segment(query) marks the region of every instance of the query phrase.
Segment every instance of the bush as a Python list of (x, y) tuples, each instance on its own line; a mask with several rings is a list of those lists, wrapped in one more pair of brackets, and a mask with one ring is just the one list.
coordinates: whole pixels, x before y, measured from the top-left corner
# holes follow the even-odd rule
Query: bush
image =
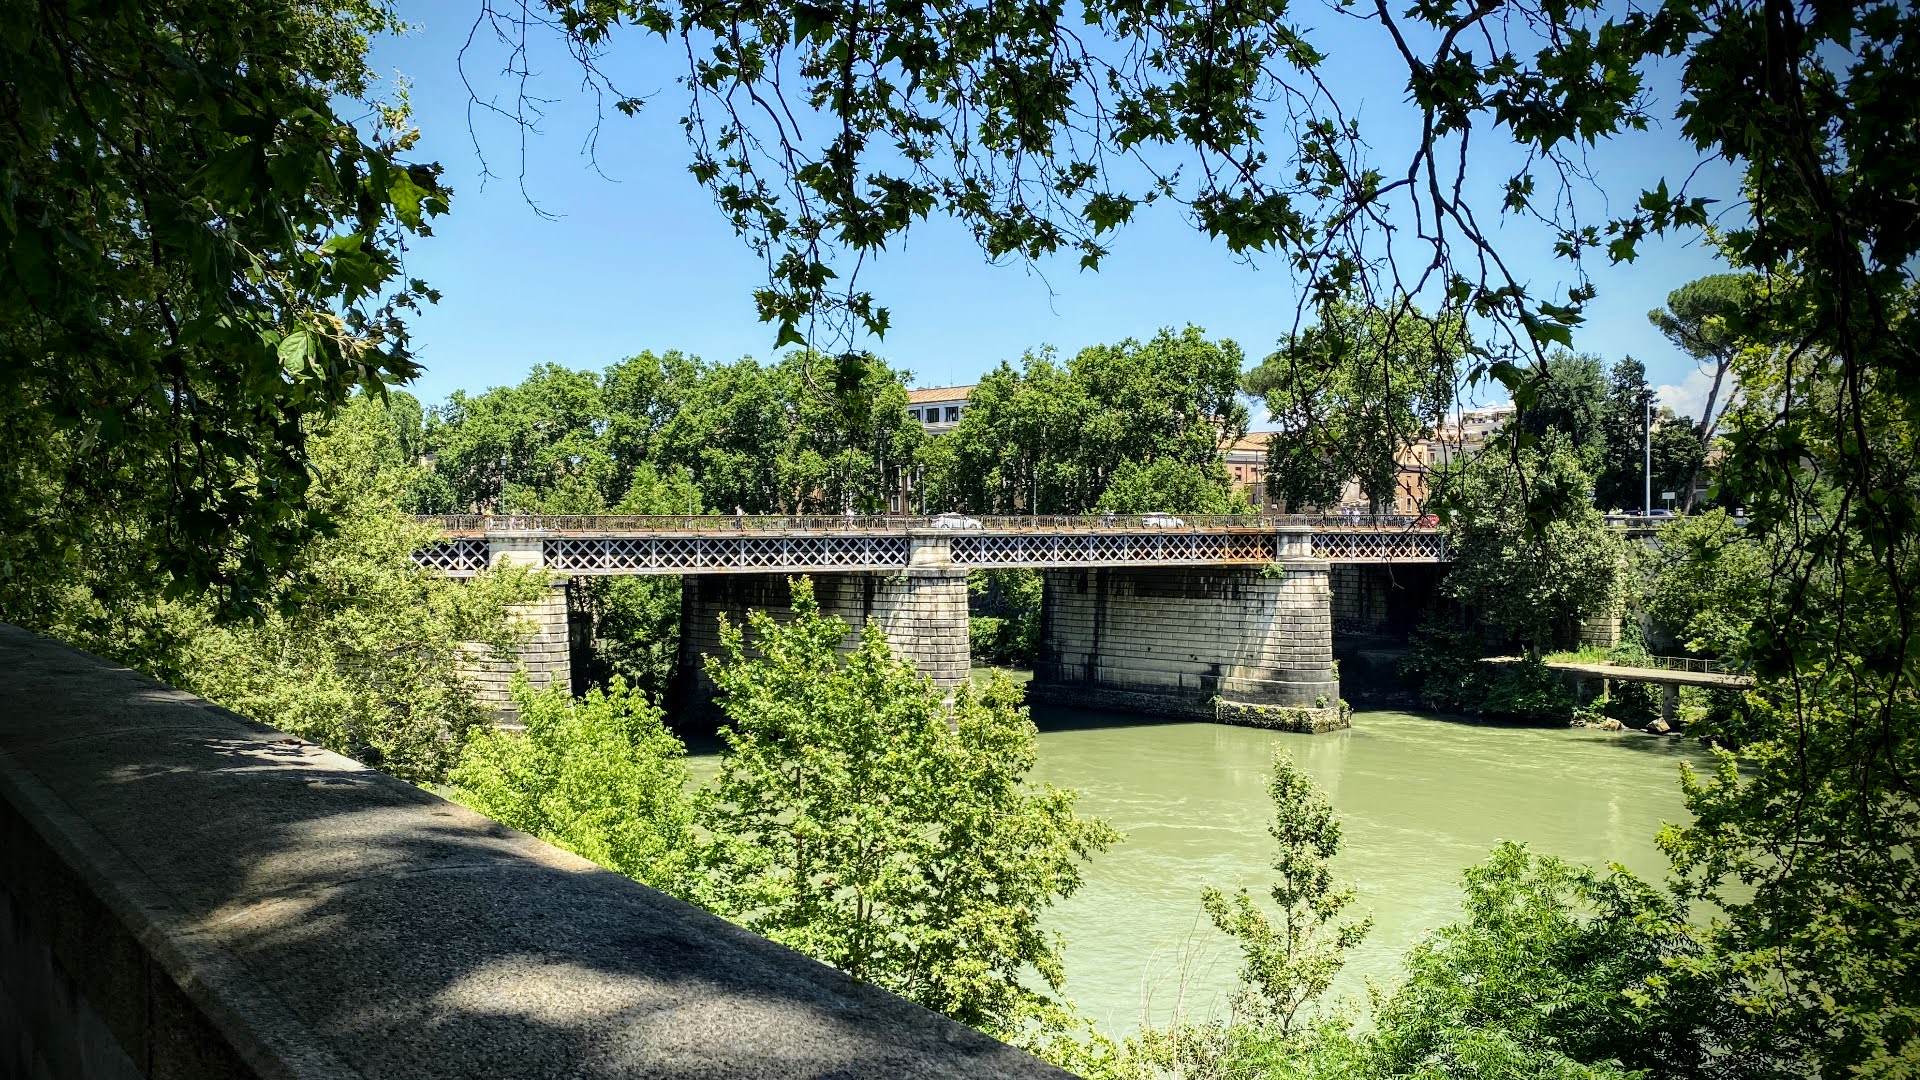
[(1120, 838), (1106, 823), (1074, 814), (1074, 794), (1030, 781), (1037, 733), (1021, 704), (1022, 690), (1001, 674), (982, 687), (962, 684), (948, 705), (943, 690), (890, 651), (877, 623), (867, 622), (852, 653), (841, 652), (849, 627), (821, 613), (807, 578), (792, 582), (792, 620), (779, 624), (762, 611), (747, 616), (756, 648), (749, 655), (743, 628), (721, 621), (722, 655), (707, 660), (728, 723), (720, 732), (727, 745), (718, 776), (700, 798), (700, 823), (713, 837), (703, 852), (711, 909), (764, 936), (832, 964), (852, 976), (991, 1034), (1016, 1036), (1033, 1017), (1056, 1010), (1064, 976), (1057, 942), (1041, 920), (1052, 905), (1079, 890), (1082, 863)]
[(1479, 711), (1497, 718), (1536, 722), (1566, 722), (1575, 712), (1574, 695), (1558, 675), (1535, 658), (1523, 658), (1517, 662), (1501, 665), (1491, 679), (1487, 680), (1487, 689)]
[(1407, 960), (1408, 980), (1378, 1007), (1367, 1076), (1434, 1078), (1593, 1078), (1637, 1075), (1682, 1078), (1742, 1075), (1741, 1065), (1713, 1053), (1735, 1019), (1725, 1007), (1698, 1008), (1701, 999), (1674, 992), (1690, 986), (1686, 963), (1698, 949), (1683, 931), (1685, 904), (1617, 867), (1603, 872), (1502, 842), (1483, 864), (1465, 871), (1464, 920), (1436, 931), (1413, 949)]
[(664, 726), (661, 711), (616, 675), (604, 691), (597, 688), (575, 701), (562, 686), (534, 690), (523, 676), (516, 676), (510, 689), (525, 731), (486, 729), (469, 741), (451, 777), (457, 800), (505, 824), (523, 830), (641, 882), (684, 897), (690, 892), (694, 838), (684, 745)]
[(969, 623), (970, 653), (975, 662), (999, 666), (1031, 667), (1038, 647), (1042, 583), (1039, 572), (1028, 567), (991, 570), (974, 570), (969, 575), (970, 605), (975, 613)]
[(1470, 629), (1431, 620), (1414, 632), (1412, 652), (1400, 662), (1399, 673), (1412, 685), (1421, 704), (1435, 710), (1533, 722), (1564, 722), (1575, 714), (1574, 696), (1557, 675), (1535, 658), (1514, 663), (1493, 666), (1480, 661), (1484, 651), (1480, 636)]
[(1462, 713), (1476, 711), (1485, 700), (1491, 672), (1488, 665), (1478, 663), (1484, 650), (1478, 635), (1467, 629), (1431, 618), (1412, 634), (1412, 652), (1399, 663), (1399, 674), (1413, 687), (1421, 705), (1441, 711)]

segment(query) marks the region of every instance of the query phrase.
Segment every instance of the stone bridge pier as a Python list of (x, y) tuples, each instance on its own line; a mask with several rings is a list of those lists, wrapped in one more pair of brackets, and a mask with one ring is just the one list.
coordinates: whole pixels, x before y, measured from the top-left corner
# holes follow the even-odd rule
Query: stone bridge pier
[[(494, 710), (497, 721), (512, 723), (515, 718), (508, 687), (515, 670), (524, 670), (535, 688), (557, 685), (572, 689), (572, 679), (566, 579), (554, 580), (544, 595), (530, 603), (513, 607), (512, 613), (530, 632), (511, 655), (496, 655), (486, 644), (470, 643), (461, 672), (474, 687), (476, 699)], [(539, 536), (498, 535), (488, 539), (488, 566), (544, 567), (544, 543)]]
[[(868, 619), (877, 620), (892, 651), (944, 688), (956, 688), (967, 680), (969, 668), (968, 603), (965, 569), (927, 564), (900, 573), (866, 572), (809, 572), (821, 613), (841, 618), (851, 627), (841, 650), (852, 652)], [(676, 699), (680, 712), (693, 715), (712, 715), (716, 689), (705, 668), (705, 657), (724, 655), (719, 636), (719, 617), (724, 614), (732, 625), (744, 625), (749, 611), (763, 610), (783, 624), (792, 618), (789, 574), (692, 574), (682, 578), (682, 610)]]
[(1328, 563), (1282, 537), (1284, 556), (1273, 570), (1219, 567), (1114, 567), (1045, 570), (1040, 651), (1028, 697), (1037, 702), (1195, 717), (1307, 732), (1332, 730), (1347, 726), (1333, 664)]

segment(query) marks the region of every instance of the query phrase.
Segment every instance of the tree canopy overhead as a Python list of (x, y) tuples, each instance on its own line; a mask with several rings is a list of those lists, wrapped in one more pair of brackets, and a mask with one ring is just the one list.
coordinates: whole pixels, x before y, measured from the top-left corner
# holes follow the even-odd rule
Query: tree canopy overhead
[(163, 1), (149, 4), (32, 2), (6, 5), (0, 21), (0, 361), (0, 441), (21, 451), (0, 457), (0, 612), (17, 621), (42, 622), (66, 568), (111, 556), (129, 576), (173, 584), (177, 596), (215, 586), (229, 610), (252, 610), (312, 531), (306, 440), (311, 426), (343, 407), (354, 390), (413, 376), (403, 314), (433, 292), (401, 272), (401, 250), (448, 206), (435, 165), (410, 159), (414, 138), (403, 110), (372, 102), (366, 38), (398, 26), (386, 7), (363, 0)]

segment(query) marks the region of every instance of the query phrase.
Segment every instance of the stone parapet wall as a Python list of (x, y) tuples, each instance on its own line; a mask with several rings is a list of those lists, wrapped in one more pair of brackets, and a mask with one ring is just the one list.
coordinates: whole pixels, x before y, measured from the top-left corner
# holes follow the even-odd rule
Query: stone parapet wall
[[(855, 648), (868, 619), (877, 620), (891, 649), (943, 687), (957, 687), (969, 677), (968, 596), (964, 569), (926, 568), (891, 574), (860, 572), (810, 575), (821, 611), (845, 620), (851, 629), (840, 647), (847, 652)], [(697, 710), (710, 708), (715, 690), (705, 670), (704, 657), (723, 655), (719, 634), (719, 616), (723, 614), (735, 625), (744, 625), (747, 612), (763, 609), (783, 624), (792, 618), (789, 579), (783, 575), (687, 575), (682, 584), (679, 691), (682, 706)]]
[(901, 1078), (1069, 1080), (1068, 1075), (1015, 1049), (681, 902), (399, 780), (67, 646), (0, 624), (0, 1077), (102, 1080), (413, 1080), (674, 1077), (750, 1080), (895, 1080)]
[(1089, 703), (1126, 694), (1127, 708), (1141, 708), (1140, 698), (1166, 698), (1170, 703), (1148, 711), (1213, 716), (1216, 700), (1311, 709), (1337, 708), (1339, 690), (1333, 671), (1328, 566), (1323, 560), (1288, 560), (1277, 578), (1255, 570), (1190, 568), (1045, 570), (1040, 654), (1035, 667), (1035, 699)]
[(1623, 602), (1612, 610), (1583, 618), (1580, 622), (1578, 630), (1578, 641), (1580, 645), (1602, 648), (1612, 648), (1620, 644), (1623, 636), (1623, 621), (1626, 616)]

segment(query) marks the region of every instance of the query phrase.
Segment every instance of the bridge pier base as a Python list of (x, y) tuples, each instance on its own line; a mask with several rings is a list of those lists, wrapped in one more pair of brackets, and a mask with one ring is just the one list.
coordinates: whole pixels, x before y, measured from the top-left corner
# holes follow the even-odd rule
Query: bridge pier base
[[(530, 625), (530, 633), (510, 655), (495, 655), (486, 644), (470, 643), (460, 672), (474, 688), (476, 701), (493, 711), (497, 723), (512, 726), (518, 719), (508, 690), (514, 672), (524, 670), (535, 689), (558, 685), (572, 691), (571, 648), (565, 578), (554, 581), (545, 594), (531, 603), (513, 606), (509, 611), (518, 621)], [(489, 538), (489, 566), (516, 565), (537, 568), (544, 566), (544, 543), (536, 536), (503, 535)]]
[(1036, 702), (1194, 717), (1306, 732), (1323, 732), (1348, 726), (1333, 665), (1327, 561), (1302, 558), (1282, 561), (1278, 577), (1256, 569), (1179, 567), (1045, 570), (1040, 653), (1028, 698)]
[[(842, 643), (843, 652), (857, 648), (860, 631), (869, 619), (877, 620), (894, 654), (909, 660), (940, 687), (951, 689), (967, 681), (969, 668), (966, 570), (948, 566), (913, 567), (903, 573), (843, 572), (809, 574), (822, 613), (843, 618), (851, 629)], [(789, 576), (767, 574), (688, 575), (682, 579), (682, 608), (677, 699), (682, 713), (713, 714), (716, 689), (705, 669), (705, 657), (721, 655), (718, 617), (723, 613), (734, 625), (744, 624), (748, 611), (765, 610), (783, 624), (792, 618)]]

